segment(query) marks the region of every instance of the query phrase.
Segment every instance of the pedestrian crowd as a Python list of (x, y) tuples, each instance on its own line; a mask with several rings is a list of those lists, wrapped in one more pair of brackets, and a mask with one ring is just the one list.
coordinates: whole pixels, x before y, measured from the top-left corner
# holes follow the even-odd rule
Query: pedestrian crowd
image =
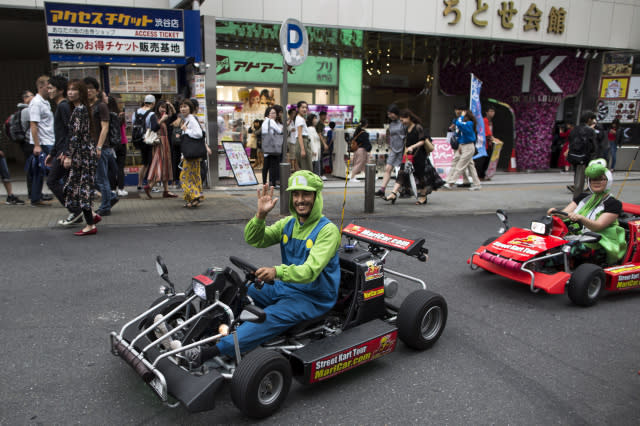
[[(114, 98), (101, 91), (99, 82), (93, 77), (68, 81), (64, 76), (40, 76), (36, 82), (36, 92), (25, 90), (17, 110), (5, 123), (6, 131), (10, 139), (19, 144), (24, 155), (28, 197), (30, 205), (34, 207), (48, 207), (54, 196), (68, 211), (68, 215), (57, 222), (64, 227), (85, 222), (84, 228), (74, 234), (79, 236), (97, 234), (96, 224), (108, 215), (121, 198), (129, 195), (125, 188), (125, 164), (128, 143), (125, 117)], [(150, 199), (157, 183), (163, 185), (162, 198), (177, 198), (169, 189), (170, 181), (180, 185), (184, 193), (185, 208), (196, 207), (203, 201), (201, 163), (212, 152), (205, 141), (205, 132), (194, 115), (197, 111), (197, 100), (181, 99), (175, 104), (166, 100), (157, 101), (155, 95), (147, 95), (139, 109), (132, 116), (131, 141), (141, 154), (142, 167), (139, 173), (138, 190)], [(13, 193), (10, 174), (4, 154), (0, 150), (0, 174), (7, 192), (6, 204), (23, 206), (25, 202)], [(195, 147), (195, 155), (188, 155), (180, 147), (184, 140), (184, 146)], [(42, 194), (45, 180), (53, 196)], [(100, 200), (98, 208), (93, 210), (93, 201), (98, 196)]]

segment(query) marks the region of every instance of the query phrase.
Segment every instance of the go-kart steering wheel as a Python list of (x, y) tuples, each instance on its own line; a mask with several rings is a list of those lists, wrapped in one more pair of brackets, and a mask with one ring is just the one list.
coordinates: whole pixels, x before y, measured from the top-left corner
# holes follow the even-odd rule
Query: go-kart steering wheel
[(549, 214), (554, 215), (568, 217), (568, 213), (560, 210), (555, 209), (557, 210), (554, 210)]
[(232, 264), (233, 264), (242, 270), (246, 275), (247, 280), (254, 281), (255, 285), (260, 289), (264, 283), (271, 284), (275, 283), (272, 281), (264, 281), (260, 280), (255, 276), (255, 272), (256, 272), (258, 268), (242, 259), (234, 256), (230, 256), (230, 260)]

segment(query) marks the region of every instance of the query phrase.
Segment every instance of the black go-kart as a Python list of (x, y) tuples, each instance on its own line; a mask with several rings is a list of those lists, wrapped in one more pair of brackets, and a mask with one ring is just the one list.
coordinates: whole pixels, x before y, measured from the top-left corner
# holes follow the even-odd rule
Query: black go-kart
[[(290, 388), (292, 377), (305, 384), (323, 381), (394, 351), (398, 338), (411, 348), (422, 350), (431, 347), (441, 336), (447, 320), (447, 304), (442, 296), (427, 290), (423, 280), (386, 268), (387, 255), (396, 250), (426, 263), (428, 250), (423, 247), (425, 239), (409, 240), (351, 224), (342, 231), (348, 242), (339, 249), (341, 279), (337, 302), (329, 312), (317, 318), (301, 322), (276, 338), (245, 354), (240, 353), (235, 328), (244, 321), (262, 322), (267, 314), (247, 296), (248, 285), (252, 284), (260, 288), (268, 284), (255, 279), (255, 267), (233, 255), (229, 260), (242, 271), (243, 275), (231, 268), (210, 268), (205, 273), (195, 276), (186, 292), (178, 293), (168, 277), (167, 268), (159, 256), (156, 262), (158, 273), (168, 284), (164, 289), (164, 295), (152, 303), (151, 307), (124, 325), (121, 330), (110, 334), (112, 353), (124, 359), (167, 405), (176, 407), (182, 404), (190, 413), (214, 409), (216, 392), (225, 380), (230, 381), (231, 396), (235, 405), (247, 416), (257, 418), (269, 416), (280, 408)], [(235, 357), (218, 356), (196, 367), (183, 354), (186, 349), (201, 345), (212, 345), (228, 333), (234, 335)], [(422, 288), (413, 291), (397, 306), (392, 303), (400, 284), (410, 286), (409, 282), (417, 283)]]

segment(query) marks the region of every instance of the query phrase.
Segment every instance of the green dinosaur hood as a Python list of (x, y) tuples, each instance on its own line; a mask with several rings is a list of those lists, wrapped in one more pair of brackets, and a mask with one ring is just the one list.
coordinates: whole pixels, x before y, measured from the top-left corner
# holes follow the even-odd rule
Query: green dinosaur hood
[[(305, 224), (310, 223), (315, 223), (322, 216), (323, 204), (322, 192), (323, 186), (323, 181), (319, 176), (310, 171), (302, 170), (291, 175), (288, 181), (288, 186), (287, 190), (289, 192), (298, 190), (316, 192), (315, 201), (312, 210), (309, 216), (305, 221)], [(293, 205), (293, 199), (291, 195), (289, 198), (289, 210), (292, 216), (296, 217), (298, 220), (298, 216)]]

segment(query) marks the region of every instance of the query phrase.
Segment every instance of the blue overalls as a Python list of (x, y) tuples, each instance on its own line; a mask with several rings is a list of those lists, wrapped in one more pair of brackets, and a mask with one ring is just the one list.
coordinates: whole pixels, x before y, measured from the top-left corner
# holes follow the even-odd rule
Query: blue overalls
[[(245, 322), (238, 327), (237, 332), (241, 353), (246, 352), (275, 337), (302, 321), (318, 317), (330, 310), (334, 305), (337, 298), (340, 279), (340, 271), (338, 254), (336, 253), (329, 262), (314, 282), (305, 284), (289, 283), (278, 280), (272, 285), (265, 284), (261, 290), (257, 290), (253, 285), (249, 287), (248, 294), (254, 301), (256, 305), (264, 309), (267, 315), (264, 323), (258, 323)], [(296, 218), (292, 218), (284, 227), (280, 244), (283, 264), (292, 265), (302, 265), (307, 259), (320, 230), (331, 221), (323, 216), (306, 239), (302, 240), (291, 238)], [(218, 342), (217, 346), (221, 353), (230, 356), (234, 356), (233, 335), (227, 335)]]

